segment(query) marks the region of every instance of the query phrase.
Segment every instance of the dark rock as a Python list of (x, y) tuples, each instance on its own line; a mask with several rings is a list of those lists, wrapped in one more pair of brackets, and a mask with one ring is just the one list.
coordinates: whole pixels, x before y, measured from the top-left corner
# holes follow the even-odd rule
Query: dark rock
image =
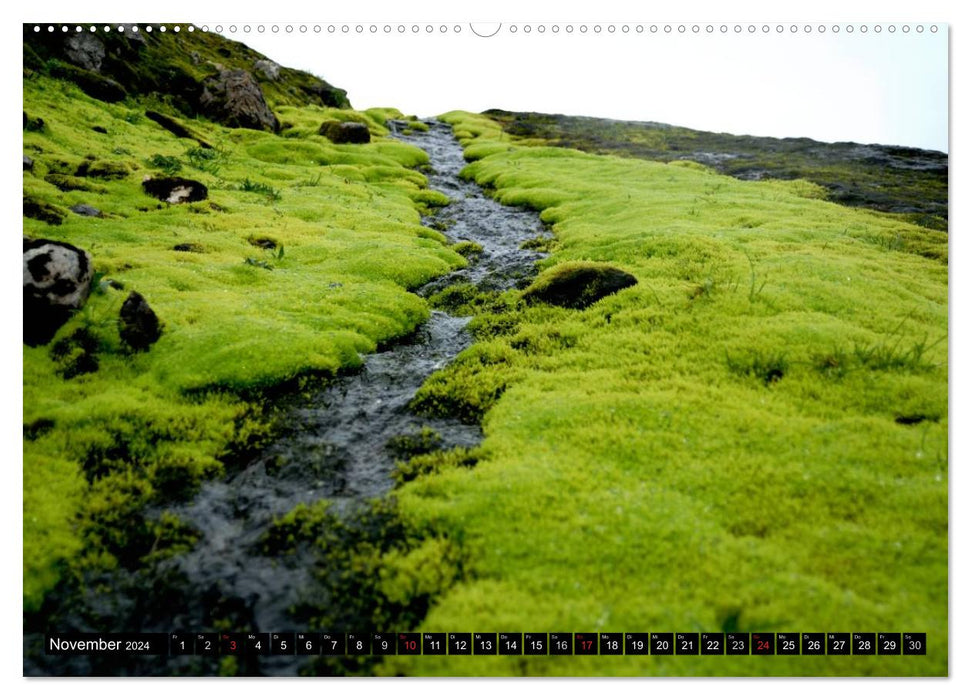
[(96, 208), (85, 204), (77, 204), (70, 207), (70, 211), (81, 216), (103, 218), (105, 217), (102, 212)]
[(356, 122), (326, 121), (321, 124), (318, 133), (327, 138), (333, 143), (337, 144), (354, 143), (368, 143), (370, 140), (370, 134), (366, 125)]
[(221, 70), (217, 75), (206, 78), (203, 83), (203, 91), (199, 99), (200, 109), (213, 120), (233, 128), (247, 128), (259, 130), (267, 130), (275, 133), (279, 131), (279, 122), (266, 103), (263, 93), (258, 83), (247, 70)]
[(23, 171), (32, 171), (34, 166), (34, 160), (23, 154)]
[(167, 115), (162, 114), (153, 110), (147, 110), (144, 115), (155, 122), (178, 138), (187, 138), (195, 140), (201, 147), (212, 149), (211, 145), (196, 136), (185, 126), (175, 119)]
[(135, 351), (146, 350), (161, 337), (161, 326), (158, 318), (146, 301), (139, 293), (132, 291), (121, 307), (119, 321), (119, 333), (123, 342)]
[(36, 199), (29, 195), (23, 195), (23, 215), (29, 218), (42, 221), (51, 225), (60, 225), (67, 216), (67, 212), (61, 208), (56, 206)]
[(101, 126), (95, 126), (91, 128), (95, 132), (103, 134), (107, 134), (108, 132), (106, 128)]
[(105, 47), (95, 34), (84, 32), (70, 34), (65, 41), (64, 50), (65, 57), (72, 63), (88, 71), (99, 72), (106, 54)]
[(174, 204), (205, 200), (208, 196), (208, 191), (205, 185), (197, 181), (179, 177), (165, 177), (163, 178), (150, 178), (143, 181), (142, 186), (146, 193), (162, 201)]
[(67, 321), (71, 314), (82, 306), (90, 293), (92, 278), (90, 254), (69, 244), (42, 239), (23, 238), (23, 281), (24, 343), (34, 346), (48, 343), (60, 327)]
[(572, 309), (583, 309), (604, 297), (636, 284), (637, 280), (634, 276), (622, 270), (604, 264), (594, 263), (567, 263), (556, 267), (540, 276), (523, 294), (523, 299), (530, 303), (541, 302)]

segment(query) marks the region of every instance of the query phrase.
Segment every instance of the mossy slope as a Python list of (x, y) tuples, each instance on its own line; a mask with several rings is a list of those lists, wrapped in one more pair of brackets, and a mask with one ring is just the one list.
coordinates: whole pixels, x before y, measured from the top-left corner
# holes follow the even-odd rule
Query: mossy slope
[[(422, 675), (942, 675), (947, 673), (948, 595), (947, 427), (948, 417), (946, 238), (895, 218), (820, 200), (821, 188), (804, 181), (742, 182), (690, 163), (664, 164), (512, 142), (486, 117), (457, 112), (445, 115), (475, 161), (465, 171), (504, 203), (534, 207), (552, 227), (558, 243), (545, 266), (583, 260), (613, 264), (632, 273), (640, 282), (579, 311), (541, 305), (519, 306), (472, 322), (482, 340), (426, 384), (457, 397), (476, 393), (476, 386), (505, 387), (483, 419), (485, 438), (476, 468), (441, 469), (406, 483), (398, 492), (401, 513), (417, 527), (450, 533), (466, 554), (465, 578), (438, 598), (421, 628), (425, 631), (489, 630), (538, 631), (925, 631), (929, 654), (921, 657), (497, 657), (397, 657), (386, 660), (382, 672)], [(893, 243), (912, 240), (921, 253)]]
[[(135, 565), (158, 546), (157, 525), (144, 521), (143, 506), (186, 497), (201, 480), (220, 474), (229, 453), (252, 446), (264, 429), (260, 393), (283, 384), (296, 388), (301, 378), (353, 367), (379, 343), (410, 332), (429, 315), (425, 302), (407, 290), (464, 263), (438, 232), (420, 226), (420, 212), (438, 200), (426, 192), (426, 178), (414, 169), (428, 160), (423, 151), (386, 138), (385, 118), (402, 115), (391, 109), (365, 112), (296, 103), (294, 96), (267, 90), (271, 106), (286, 124), (280, 136), (183, 118), (194, 138), (178, 138), (144, 114), (160, 102), (159, 95), (135, 96), (111, 104), (86, 95), (74, 83), (27, 70), (24, 81), (24, 109), (30, 121), (24, 132), (24, 151), (35, 163), (23, 176), (25, 214), (43, 208), (59, 212), (60, 225), (24, 216), (24, 235), (67, 241), (90, 252), (100, 281), (85, 308), (68, 323), (48, 347), (24, 348), (24, 606), (34, 612), (59, 576), (96, 565)], [(117, 327), (119, 306), (132, 289), (143, 295), (165, 325), (161, 339), (147, 352), (131, 354), (122, 346)], [(203, 182), (209, 199), (179, 206), (162, 203), (143, 192), (142, 179), (175, 174)], [(314, 133), (317, 124), (331, 118), (363, 120), (374, 138), (368, 145), (336, 146)], [(94, 206), (102, 216), (81, 216), (68, 211), (75, 204)], [(250, 51), (234, 43), (233, 52)]]

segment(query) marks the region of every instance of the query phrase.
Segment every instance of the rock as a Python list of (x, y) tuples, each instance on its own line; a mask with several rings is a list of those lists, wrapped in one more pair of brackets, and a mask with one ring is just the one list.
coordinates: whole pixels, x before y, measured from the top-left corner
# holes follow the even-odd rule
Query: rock
[(121, 306), (119, 321), (119, 333), (122, 341), (135, 351), (146, 350), (161, 337), (161, 326), (157, 316), (142, 296), (138, 292), (132, 291)]
[(255, 62), (254, 69), (260, 72), (269, 80), (278, 80), (280, 73), (280, 65), (268, 59), (262, 59)]
[(77, 204), (70, 207), (70, 211), (81, 216), (103, 218), (105, 217), (102, 212), (96, 208), (85, 204)]
[(208, 198), (208, 192), (206, 186), (197, 181), (179, 177), (165, 177), (163, 178), (149, 178), (142, 182), (142, 186), (146, 193), (160, 200), (173, 204), (200, 201)]
[(279, 121), (269, 108), (259, 85), (247, 70), (221, 70), (217, 75), (206, 78), (203, 82), (203, 91), (199, 99), (200, 107), (203, 112), (215, 121), (233, 128), (247, 128), (259, 130), (267, 130), (275, 133), (279, 131)]
[(107, 134), (108, 132), (106, 128), (101, 126), (97, 126), (92, 127), (92, 131), (102, 134)]
[(32, 171), (34, 166), (34, 160), (23, 154), (23, 171)]
[(67, 212), (61, 208), (56, 206), (36, 199), (29, 195), (23, 195), (23, 215), (29, 218), (42, 221), (51, 225), (60, 225), (67, 216)]
[(523, 299), (529, 303), (540, 302), (572, 309), (582, 309), (609, 295), (636, 284), (637, 280), (633, 275), (614, 267), (599, 263), (566, 263), (558, 266), (541, 275), (523, 294)]
[(92, 279), (91, 256), (86, 252), (69, 244), (42, 239), (32, 239), (24, 237), (23, 242), (23, 279), (24, 343), (34, 346), (48, 343), (57, 331), (68, 319), (72, 313), (83, 306), (90, 292)]
[(327, 138), (334, 144), (354, 143), (368, 143), (370, 140), (370, 134), (366, 125), (356, 122), (324, 121), (317, 132)]
[(106, 53), (104, 44), (94, 34), (84, 32), (70, 34), (65, 42), (64, 53), (67, 59), (76, 65), (88, 71), (99, 73)]

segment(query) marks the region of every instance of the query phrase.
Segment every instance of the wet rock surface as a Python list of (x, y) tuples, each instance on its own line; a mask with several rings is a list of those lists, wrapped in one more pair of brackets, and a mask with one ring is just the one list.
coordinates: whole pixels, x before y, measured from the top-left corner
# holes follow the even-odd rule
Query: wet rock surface
[[(231, 619), (235, 632), (307, 629), (300, 612), (306, 603), (327, 608), (344, 626), (368, 625), (370, 595), (356, 586), (346, 587), (340, 570), (324, 578), (334, 584), (326, 587), (318, 574), (330, 566), (319, 548), (303, 546), (284, 552), (267, 552), (263, 544), (275, 521), (299, 505), (326, 500), (332, 505), (332, 519), (345, 543), (357, 537), (394, 537), (374, 528), (381, 516), (361, 516), (371, 512), (370, 500), (386, 495), (394, 484), (395, 459), (401, 457), (402, 436), (434, 435), (434, 447), (449, 448), (479, 444), (482, 429), (453, 418), (428, 418), (412, 414), (408, 404), (430, 373), (444, 367), (472, 341), (464, 329), (469, 319), (434, 310), (429, 321), (404, 340), (366, 358), (360, 371), (339, 378), (307, 399), (290, 398), (279, 437), (251, 461), (229, 466), (227, 478), (205, 484), (189, 502), (164, 508), (201, 536), (191, 551), (138, 569), (93, 573), (81, 585), (65, 585), (50, 599), (62, 602), (62, 608), (47, 613), (47, 623), (59, 629), (136, 629), (147, 632), (208, 631)], [(535, 212), (505, 207), (490, 199), (478, 186), (457, 177), (466, 162), (449, 126), (429, 121), (430, 131), (398, 137), (428, 151), (434, 171), (428, 186), (449, 195), (452, 203), (423, 220), (428, 225), (450, 221), (446, 236), (479, 244), (483, 252), (471, 266), (432, 282), (418, 292), (427, 295), (454, 283), (476, 284), (485, 289), (509, 289), (532, 277), (539, 254), (519, 247), (545, 232)], [(108, 660), (91, 657), (46, 657), (42, 652), (40, 635), (25, 635), (25, 674), (136, 674), (215, 673), (216, 661), (187, 656), (162, 663), (146, 658)], [(295, 675), (307, 659), (267, 656), (245, 661), (246, 674)], [(391, 123), (396, 133), (405, 126)]]

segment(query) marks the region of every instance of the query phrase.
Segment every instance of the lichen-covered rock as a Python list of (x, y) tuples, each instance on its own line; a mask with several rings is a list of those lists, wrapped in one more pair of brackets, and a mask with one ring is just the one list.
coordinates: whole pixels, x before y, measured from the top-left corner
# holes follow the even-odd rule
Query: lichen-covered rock
[(86, 32), (72, 33), (66, 38), (64, 49), (65, 55), (68, 60), (86, 70), (94, 72), (99, 72), (106, 54), (105, 47), (96, 35)]
[(132, 291), (121, 306), (118, 329), (121, 339), (130, 349), (137, 351), (146, 350), (160, 338), (162, 330), (158, 317), (145, 300), (138, 292)]
[(200, 109), (213, 120), (233, 128), (246, 128), (278, 132), (280, 128), (279, 122), (266, 103), (262, 90), (257, 82), (247, 70), (222, 70), (216, 75), (206, 78), (203, 83), (203, 91), (199, 99)]
[(24, 237), (23, 242), (23, 300), (24, 322), (23, 337), (26, 344), (33, 346), (47, 344), (73, 312), (82, 307), (90, 292), (92, 279), (92, 269), (90, 256), (87, 252), (69, 244), (43, 239), (32, 239)]
[(617, 268), (605, 264), (576, 262), (562, 264), (542, 274), (523, 294), (523, 299), (529, 303), (541, 302), (572, 309), (582, 309), (609, 295), (636, 284), (637, 280), (633, 275)]
[(162, 201), (175, 204), (205, 200), (208, 196), (208, 191), (205, 185), (197, 181), (179, 177), (164, 177), (162, 178), (149, 178), (143, 181), (142, 186), (146, 193)]
[(268, 59), (262, 59), (255, 62), (254, 65), (255, 70), (260, 71), (266, 79), (276, 81), (280, 75), (280, 65)]
[(370, 142), (370, 133), (366, 125), (356, 122), (325, 121), (321, 125), (318, 131), (319, 134), (326, 137), (333, 143), (337, 144), (354, 143), (366, 143)]

